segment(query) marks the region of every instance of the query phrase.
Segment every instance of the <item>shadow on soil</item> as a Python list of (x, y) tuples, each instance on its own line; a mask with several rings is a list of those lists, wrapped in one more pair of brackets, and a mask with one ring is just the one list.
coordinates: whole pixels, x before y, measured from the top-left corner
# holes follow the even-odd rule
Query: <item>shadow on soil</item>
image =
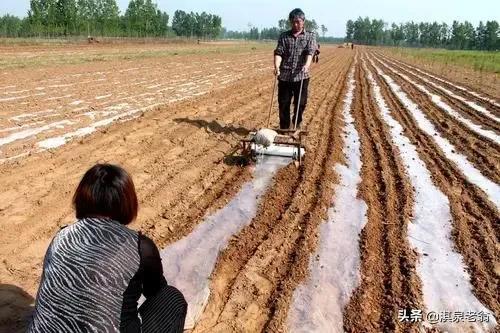
[(17, 286), (5, 284), (0, 284), (0, 332), (10, 332), (14, 333), (19, 332), (26, 332), (34, 307), (33, 308), (34, 301), (33, 297)]
[(231, 153), (233, 154), (227, 155), (225, 156), (223, 160), (224, 164), (231, 166), (245, 166), (249, 165), (252, 161), (249, 157), (243, 156), (236, 153)]
[(211, 122), (201, 119), (177, 118), (173, 120), (177, 123), (186, 123), (195, 126), (199, 128), (204, 128), (208, 132), (227, 134), (235, 134), (241, 136), (247, 136), (251, 131), (243, 127), (237, 127), (230, 125), (222, 125), (215, 120), (209, 121)]
[[(209, 121), (202, 119), (177, 118), (173, 120), (177, 123), (186, 123), (190, 125), (205, 129), (208, 133), (212, 133), (228, 135), (234, 134), (239, 136), (243, 138), (251, 132), (247, 128), (241, 127), (236, 127), (232, 125), (222, 125), (218, 122), (214, 120)], [(249, 157), (241, 155), (241, 152), (239, 148), (237, 148), (231, 152), (223, 158), (223, 163), (230, 166), (245, 166), (251, 163), (251, 161)]]

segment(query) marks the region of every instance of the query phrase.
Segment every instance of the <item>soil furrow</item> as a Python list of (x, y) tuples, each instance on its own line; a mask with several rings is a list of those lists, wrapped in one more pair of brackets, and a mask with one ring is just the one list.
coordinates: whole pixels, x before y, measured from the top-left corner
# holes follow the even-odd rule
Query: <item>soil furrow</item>
[[(464, 117), (481, 126), (486, 130), (490, 130), (500, 133), (500, 123), (497, 122), (484, 114), (473, 109), (465, 103), (447, 94), (443, 91), (435, 87), (431, 84), (423, 80), (422, 77), (417, 74), (419, 72), (412, 72), (404, 67), (395, 62), (393, 62), (386, 57), (382, 57), (385, 62), (389, 61), (390, 66), (401, 72), (409, 77), (414, 81), (424, 86), (432, 93), (439, 96), (449, 105)], [(377, 56), (380, 60), (380, 57), (377, 53)]]
[(454, 117), (442, 110), (432, 102), (430, 97), (419, 90), (400, 76), (392, 71), (382, 63), (377, 61), (378, 66), (398, 84), (401, 88), (413, 101), (421, 106), (429, 120), (433, 123), (438, 132), (436, 135), (441, 135), (456, 147), (457, 151), (464, 154), (471, 163), (484, 175), (497, 183), (500, 183), (500, 145), (487, 138), (480, 135), (472, 130), (466, 125), (460, 122)]
[[(247, 131), (264, 123), (272, 80), (250, 73), (248, 77), (229, 86), (196, 98), (146, 112), (140, 117), (125, 123), (117, 123), (80, 140), (56, 149), (6, 163), (0, 166), (3, 192), (0, 207), (0, 216), (8, 221), (8, 239), (1, 238), (4, 265), (0, 271), (2, 282), (15, 281), (30, 293), (34, 293), (39, 277), (43, 253), (50, 239), (60, 226), (74, 221), (69, 199), (78, 181), (85, 169), (98, 161), (122, 164), (133, 175), (140, 201), (139, 219), (131, 227), (143, 230), (162, 246), (186, 235), (208, 211), (218, 208), (228, 200), (250, 176), (248, 168), (241, 168), (225, 158)], [(326, 50), (322, 63), (316, 69), (320, 77), (337, 66), (334, 52)], [(22, 224), (22, 228), (11, 227)], [(9, 269), (13, 264), (17, 270)]]
[[(256, 84), (260, 79), (252, 76), (247, 82), (235, 85), (233, 89), (246, 92), (225, 102), (223, 96), (227, 95), (227, 89), (213, 92), (208, 96), (184, 102), (169, 109), (169, 116), (165, 118), (162, 114), (166, 109), (161, 107), (128, 124), (129, 129), (123, 137), (123, 142), (131, 149), (126, 158), (116, 160), (121, 164), (131, 164), (139, 173), (135, 172), (136, 185), (140, 189), (140, 197), (143, 218), (150, 225), (159, 222), (167, 228), (166, 221), (159, 217), (170, 216), (163, 211), (159, 213), (153, 221), (148, 220), (149, 205), (166, 196), (176, 199), (174, 203), (184, 202), (178, 197), (184, 195), (196, 203), (198, 198), (193, 197), (194, 186), (199, 192), (211, 185), (209, 181), (215, 179), (230, 168), (223, 165), (215, 168), (218, 172), (214, 175), (214, 168), (206, 168), (221, 161), (229, 150), (236, 146), (239, 140), (248, 130), (244, 126), (252, 128), (257, 124), (263, 122), (264, 112), (257, 112), (263, 109), (268, 96), (262, 92), (267, 88)], [(101, 142), (97, 145), (103, 147), (102, 154), (104, 159), (115, 142), (114, 130), (119, 131), (124, 125), (116, 125), (114, 129), (109, 128), (90, 137), (82, 139), (81, 143), (86, 146), (96, 139)], [(39, 234), (55, 233), (58, 225), (71, 222), (69, 205), (65, 202), (67, 206), (62, 215), (54, 218), (59, 222), (49, 227), (45, 225), (32, 234), (39, 238)], [(66, 186), (66, 181), (44, 189), (42, 194), (32, 200), (42, 203), (51, 199), (44, 196), (55, 195), (61, 192), (60, 186)], [(219, 116), (221, 120), (208, 121), (204, 119), (185, 121), (186, 118), (180, 118), (183, 114), (205, 116), (210, 120)], [(248, 178), (248, 174), (234, 181), (232, 193)], [(80, 170), (75, 168), (73, 156), (69, 164), (75, 170), (67, 170), (68, 174), (79, 175)], [(230, 120), (237, 119), (237, 124), (243, 126), (223, 125), (226, 119)], [(59, 151), (73, 155), (74, 150), (62, 147)], [(172, 126), (172, 116), (179, 116), (180, 121)], [(25, 161), (10, 162), (10, 165), (24, 164)], [(176, 212), (167, 206), (168, 212), (175, 216)], [(85, 163), (83, 156), (77, 156), (81, 163)], [(198, 177), (193, 177), (194, 172), (202, 172)], [(99, 151), (87, 151), (95, 156)], [(324, 66), (328, 71), (328, 65), (332, 62), (326, 62)], [(39, 203), (41, 211), (46, 206)], [(200, 146), (199, 141), (207, 142)], [(230, 135), (230, 141), (224, 139)], [(175, 232), (176, 237), (183, 236)], [(73, 144), (82, 149), (87, 148)], [(185, 208), (180, 204), (181, 211)], [(200, 180), (204, 186), (199, 186)], [(121, 153), (115, 149), (114, 153)], [(253, 89), (248, 89), (249, 84)]]
[[(141, 191), (141, 203), (151, 202), (154, 196), (158, 197), (158, 189), (164, 187), (170, 182), (169, 192), (173, 191), (171, 182), (178, 182), (179, 173), (183, 172), (188, 179), (192, 176), (191, 169), (202, 170), (204, 166), (213, 164), (224, 156), (224, 149), (230, 147), (228, 143), (219, 139), (223, 134), (214, 133), (210, 135), (194, 126), (190, 126), (183, 124), (171, 127), (171, 120), (167, 119), (160, 121), (156, 120), (164, 110), (159, 108), (149, 115), (140, 118), (132, 124), (133, 129), (128, 131), (123, 137), (124, 144), (135, 147), (128, 156), (115, 162), (122, 164), (132, 164), (135, 170), (141, 170), (136, 173), (136, 182)], [(101, 152), (103, 156), (107, 155), (116, 138), (110, 128), (103, 132), (85, 139), (87, 144), (96, 140), (103, 142), (98, 145), (104, 148)], [(183, 112), (189, 111), (195, 107), (189, 107), (191, 102), (179, 104), (171, 113), (176, 114), (176, 110)], [(147, 183), (148, 187), (141, 186), (141, 175), (149, 174), (148, 179), (157, 176), (157, 181)], [(231, 105), (228, 114), (234, 113), (245, 114), (246, 110), (242, 110)], [(47, 233), (54, 233), (57, 224), (50, 229), (37, 230), (34, 234)], [(219, 99), (224, 92), (218, 92), (208, 97)], [(53, 188), (48, 188), (47, 194), (57, 195), (57, 191)], [(118, 132), (126, 125), (119, 125), (112, 128)], [(98, 155), (98, 151), (86, 151), (87, 154)], [(208, 143), (200, 146), (195, 143), (203, 140)], [(74, 150), (63, 149), (65, 153), (73, 154)], [(80, 171), (76, 170), (67, 172), (78, 175)], [(69, 206), (63, 214), (66, 218), (69, 211)], [(38, 201), (43, 201), (43, 196), (34, 199)], [(166, 138), (178, 138), (172, 141)], [(213, 168), (204, 168), (209, 172)], [(237, 138), (233, 138), (233, 142), (237, 142)], [(80, 146), (74, 144), (80, 151)], [(182, 183), (183, 190), (186, 184)], [(244, 103), (242, 98), (239, 103)], [(120, 152), (115, 149), (115, 154)], [(225, 112), (225, 108), (219, 110)], [(154, 137), (154, 133), (160, 134)], [(149, 193), (155, 193), (152, 197)], [(40, 209), (45, 208), (42, 204)], [(165, 140), (169, 141), (166, 145)], [(214, 150), (218, 147), (219, 151)]]
[(411, 215), (413, 206), (413, 192), (396, 149), (391, 142), (390, 134), (382, 120), (371, 95), (370, 87), (361, 63), (356, 70), (356, 84), (353, 110), (355, 125), (361, 139), (362, 179), (360, 186), (361, 195), (368, 207), (368, 222), (361, 234), (360, 248), (361, 256), (361, 284), (355, 291), (344, 313), (344, 327), (347, 332), (379, 332), (385, 330), (400, 332), (407, 329), (398, 320), (398, 309), (418, 308), (422, 298), (419, 293), (420, 284), (415, 271), (416, 255), (410, 248), (407, 238), (407, 224)]
[[(361, 282), (344, 310), (344, 331), (349, 332), (414, 332), (423, 327), (398, 322), (398, 309), (424, 309), (420, 279), (415, 272), (420, 258), (409, 244), (407, 229), (413, 214), (413, 191), (395, 143), (373, 96), (366, 68), (353, 60), (362, 53), (367, 67), (372, 71), (393, 117), (399, 122), (431, 174), (433, 183), (448, 197), (452, 216), (452, 237), (456, 249), (462, 256), (477, 298), (500, 319), (500, 305), (497, 294), (500, 289), (500, 213), (485, 192), (440, 149), (433, 136), (423, 131), (410, 111), (366, 58), (370, 56), (419, 105), (436, 128), (436, 136), (441, 135), (452, 143), (489, 179), (500, 182), (500, 144), (478, 134), (434, 104), (427, 95), (388, 68), (399, 71), (441, 98), (465, 118), (496, 133), (500, 133), (500, 125), (489, 115), (476, 110), (460, 97), (486, 108), (496, 116), (500, 116), (500, 107), (469, 92), (453, 86), (454, 79), (446, 83), (431, 77), (432, 71), (421, 73), (381, 51), (366, 53), (361, 47), (354, 50), (322, 46), (320, 63), (313, 65), (308, 105), (302, 127), (307, 129), (305, 161), (299, 169), (291, 164), (279, 170), (260, 200), (256, 217), (232, 238), (219, 256), (210, 281), (211, 296), (194, 332), (262, 331), (288, 332), (287, 320), (295, 289), (306, 280), (318, 245), (320, 228), (334, 199), (334, 185), (338, 183), (335, 165), (344, 162), (342, 112), (349, 71), (355, 69), (355, 94), (351, 110), (360, 141), (362, 171), (358, 194), (368, 206), (366, 225), (360, 235)], [(123, 165), (133, 176), (140, 203), (138, 220), (130, 226), (149, 235), (161, 249), (187, 236), (210, 215), (227, 204), (252, 177), (252, 168), (235, 152), (241, 139), (251, 131), (266, 124), (272, 83), (271, 64), (264, 61), (266, 52), (270, 58), (271, 46), (261, 45), (252, 50), (246, 45), (222, 47), (223, 52), (214, 52), (213, 46), (193, 45), (185, 47), (145, 46), (136, 52), (137, 45), (105, 47), (101, 49), (72, 47), (43, 53), (40, 65), (29, 63), (33, 68), (5, 69), (4, 83), (0, 85), (0, 109), (7, 115), (0, 120), (2, 138), (20, 131), (67, 119), (79, 121), (1, 146), (1, 159), (32, 149), (37, 142), (114, 115), (106, 112), (108, 105), (120, 112), (173, 99), (178, 101), (151, 109), (126, 122), (117, 121), (85, 137), (75, 139), (63, 146), (0, 163), (0, 217), (4, 222), (0, 227), (0, 278), (2, 285), (19, 287), (33, 297), (38, 285), (44, 253), (50, 240), (60, 227), (74, 221), (71, 196), (84, 171), (98, 161)], [(0, 332), (4, 326), (11, 332), (22, 332), (23, 322), (9, 315), (16, 305), (9, 300), (0, 318)], [(68, 55), (86, 58), (89, 54), (106, 58), (103, 62), (57, 65), (52, 61)], [(148, 56), (124, 60), (119, 53), (124, 50), (132, 55), (144, 51)], [(196, 52), (182, 57), (164, 54), (173, 50)], [(278, 124), (277, 101), (275, 97), (271, 126)], [(454, 97), (429, 83), (434, 82), (459, 96)], [(8, 48), (9, 56), (14, 57), (21, 51)], [(29, 54), (47, 49), (29, 47)]]
[[(414, 67), (418, 68), (421, 72), (418, 73), (425, 75), (429, 79), (433, 81), (458, 95), (459, 95), (484, 107), (491, 111), (495, 116), (500, 117), (500, 108), (493, 103), (487, 100), (496, 100), (497, 103), (499, 103), (498, 98), (495, 98), (482, 91), (478, 91), (476, 92), (474, 88), (469, 87), (463, 83), (455, 84), (459, 86), (467, 90), (467, 91), (457, 88), (451, 80), (447, 78), (441, 76), (435, 73), (429, 73), (428, 71), (421, 68), (419, 66), (411, 65), (404, 61), (398, 60), (398, 62), (409, 68)], [(483, 98), (479, 98), (470, 92), (480, 93)], [(387, 58), (394, 59), (391, 56), (385, 55)]]
[(498, 211), (482, 191), (472, 184), (444, 154), (434, 141), (432, 137), (422, 132), (409, 112), (374, 68), (369, 64), (370, 69), (381, 88), (383, 96), (392, 112), (392, 116), (405, 128), (405, 134), (417, 148), (418, 153), (431, 173), (436, 186), (449, 198), (450, 208), (453, 219), (452, 223), (453, 227), (452, 234), (454, 243), (458, 252), (463, 256), (474, 287), (474, 293), (481, 302), (495, 313), (496, 317), (499, 318), (500, 312), (500, 303), (497, 297), (500, 279), (497, 273), (500, 255), (500, 250), (497, 245), (500, 237), (500, 215)]
[[(229, 165), (219, 169), (218, 175), (224, 183), (219, 183), (219, 179), (215, 178), (210, 168), (204, 170), (196, 178), (188, 177), (182, 183), (178, 182), (180, 189), (173, 202), (166, 202), (161, 217), (157, 216), (150, 220), (146, 221), (147, 227), (142, 228), (155, 235), (164, 235), (159, 237), (161, 246), (188, 234), (182, 231), (187, 226), (193, 227), (192, 220), (200, 220), (208, 209), (212, 211), (218, 208), (230, 197), (236, 193), (239, 187), (233, 184), (241, 184), (250, 177), (248, 169), (238, 171), (234, 170), (238, 166)], [(206, 161), (206, 156), (218, 156), (225, 152), (233, 150), (238, 147), (239, 136), (234, 140), (230, 140), (234, 145), (215, 146), (206, 150), (198, 157), (195, 153), (190, 164), (191, 168), (195, 165), (210, 165), (214, 163), (221, 163), (226, 157), (222, 157), (218, 160)], [(260, 112), (256, 116), (255, 111), (261, 110), (264, 102), (259, 98), (259, 103), (250, 103), (241, 108), (242, 115), (239, 119), (241, 123), (248, 123), (251, 119), (253, 124), (264, 123), (265, 112)], [(155, 197), (162, 197), (162, 194), (175, 192), (172, 187), (159, 186), (153, 192)], [(328, 62), (318, 73), (320, 77), (325, 72), (329, 71), (332, 63)], [(213, 204), (209, 198), (220, 197), (222, 194), (224, 200), (219, 200), (219, 204)], [(197, 198), (196, 193), (202, 193), (202, 197)], [(234, 174), (234, 178), (228, 177), (228, 174)], [(231, 114), (231, 108), (226, 113)], [(307, 124), (309, 118), (306, 118), (305, 123)], [(182, 169), (184, 166), (175, 169)]]
[[(264, 327), (265, 331), (281, 332), (286, 330), (285, 325), (293, 293), (298, 284), (304, 281), (308, 275), (309, 261), (317, 246), (319, 225), (327, 218), (327, 210), (331, 205), (333, 194), (333, 183), (337, 183), (338, 179), (333, 166), (343, 159), (342, 152), (341, 112), (347, 89), (347, 74), (352, 65), (354, 57), (351, 57), (349, 66), (342, 72), (342, 80), (336, 79), (335, 85), (332, 90), (336, 90), (335, 95), (329, 97), (330, 102), (325, 110), (329, 115), (323, 122), (323, 126), (318, 143), (314, 145), (319, 148), (324, 146), (324, 149), (318, 149), (319, 154), (310, 162), (315, 163), (317, 171), (313, 169), (310, 174), (304, 169), (305, 175), (309, 175), (304, 183), (313, 182), (311, 190), (302, 187), (302, 193), (312, 193), (313, 200), (309, 208), (304, 209), (304, 216), (300, 219), (297, 227), (300, 234), (296, 239), (290, 242), (292, 246), (288, 255), (286, 269), (272, 295), (268, 304), (270, 311), (269, 319)], [(296, 200), (301, 205), (302, 200), (299, 195)], [(317, 110), (320, 112), (321, 106)]]
[[(332, 78), (336, 79), (326, 88), (328, 93), (325, 98), (317, 102), (313, 99), (307, 110), (317, 108), (318, 112), (307, 126), (310, 133), (307, 146), (308, 152), (304, 165), (299, 174), (293, 167), (281, 170), (275, 178), (274, 184), (263, 199), (258, 214), (251, 224), (237, 236), (238, 241), (231, 244), (220, 255), (217, 266), (212, 276), (212, 295), (207, 308), (195, 331), (212, 331), (253, 327), (258, 331), (266, 326), (273, 327), (279, 330), (288, 308), (280, 315), (268, 307), (278, 289), (283, 294), (291, 295), (293, 288), (279, 281), (288, 279), (291, 266), (306, 274), (308, 258), (311, 249), (306, 247), (304, 255), (298, 255), (296, 244), (306, 244), (304, 233), (308, 225), (315, 226), (311, 229), (316, 231), (317, 222), (311, 216), (315, 213), (314, 208), (325, 196), (317, 193), (322, 184), (323, 191), (327, 190), (328, 186), (319, 182), (325, 172), (324, 161), (330, 158), (326, 152), (332, 145), (332, 130), (333, 109), (332, 102), (335, 106), (343, 89), (343, 81), (346, 73), (349, 63), (346, 58), (342, 58), (336, 70), (330, 72), (323, 82), (327, 82)], [(277, 188), (289, 194), (286, 199), (280, 196), (271, 195)], [(297, 256), (304, 257), (300, 264), (294, 263), (292, 259)], [(284, 178), (289, 179), (287, 185), (279, 181)], [(278, 317), (273, 320), (273, 313)], [(269, 216), (275, 217), (270, 221)]]

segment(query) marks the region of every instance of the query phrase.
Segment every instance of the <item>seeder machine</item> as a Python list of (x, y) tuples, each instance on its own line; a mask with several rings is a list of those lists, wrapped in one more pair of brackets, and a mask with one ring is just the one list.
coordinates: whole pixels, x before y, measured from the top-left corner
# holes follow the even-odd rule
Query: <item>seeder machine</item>
[[(298, 117), (296, 115), (293, 129), (270, 129), (269, 127), (277, 81), (275, 78), (266, 128), (263, 128), (255, 132), (251, 132), (246, 138), (241, 141), (242, 145), (242, 155), (252, 159), (254, 161), (258, 161), (259, 157), (265, 155), (272, 156), (287, 157), (292, 159), (299, 165), (302, 163), (305, 152), (305, 137), (308, 132), (297, 128), (297, 123)], [(298, 98), (297, 105), (300, 105), (301, 94), (302, 92), (303, 80), (301, 80), (300, 92)]]

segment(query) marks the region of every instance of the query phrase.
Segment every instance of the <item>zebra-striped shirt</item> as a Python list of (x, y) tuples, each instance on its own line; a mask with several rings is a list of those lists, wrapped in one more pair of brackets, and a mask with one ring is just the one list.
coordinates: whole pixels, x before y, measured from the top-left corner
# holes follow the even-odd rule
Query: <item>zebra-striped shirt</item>
[(63, 229), (55, 236), (46, 253), (42, 277), (37, 297), (34, 313), (29, 332), (119, 332), (123, 296), (131, 280), (139, 269), (140, 257), (138, 249), (138, 233), (129, 229), (118, 222), (104, 218), (85, 218)]
[[(108, 218), (83, 218), (72, 225), (61, 230), (54, 238), (47, 251), (44, 261), (43, 271), (32, 320), (28, 332), (124, 332), (128, 333), (143, 332), (182, 332), (187, 309), (187, 304), (181, 292), (168, 285), (164, 277), (161, 260), (158, 249), (152, 240)], [(141, 293), (147, 298), (141, 309), (136, 307)], [(143, 322), (139, 321), (138, 313), (141, 312)]]

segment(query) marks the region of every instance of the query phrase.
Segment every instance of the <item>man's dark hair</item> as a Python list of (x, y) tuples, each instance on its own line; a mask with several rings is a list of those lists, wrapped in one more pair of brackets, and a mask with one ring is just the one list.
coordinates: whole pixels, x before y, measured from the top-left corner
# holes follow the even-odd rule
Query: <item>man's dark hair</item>
[(305, 21), (305, 15), (303, 11), (299, 8), (294, 8), (289, 14), (289, 21), (293, 22), (296, 18), (299, 18)]
[(122, 168), (118, 166), (109, 164), (96, 164), (85, 173), (77, 188), (73, 197), (73, 202), (76, 212), (76, 218), (79, 219), (87, 217), (107, 217), (126, 225), (133, 221), (137, 217), (138, 203), (134, 185), (130, 175)]

